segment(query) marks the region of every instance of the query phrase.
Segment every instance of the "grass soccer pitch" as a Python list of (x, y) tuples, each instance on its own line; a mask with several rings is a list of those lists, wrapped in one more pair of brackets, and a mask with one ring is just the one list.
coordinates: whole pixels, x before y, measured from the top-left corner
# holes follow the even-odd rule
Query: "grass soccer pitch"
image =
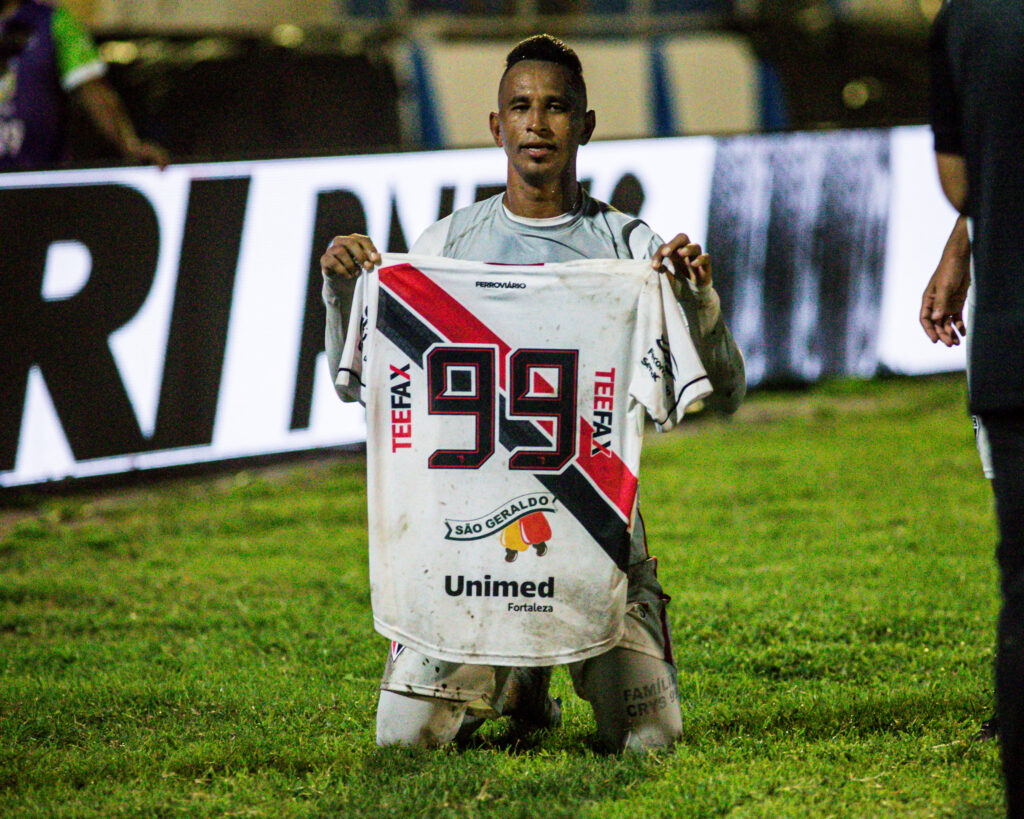
[(374, 706), (387, 643), (372, 631), (366, 563), (364, 458), (348, 456), (261, 470), (60, 497), (23, 495), (0, 510), (0, 816), (139, 816), (852, 817), (995, 817), (1003, 811), (996, 744), (971, 739), (992, 709), (991, 660), (997, 602), (991, 498), (975, 454), (962, 376), (833, 383), (805, 391), (756, 393), (733, 419), (696, 418), (670, 434), (648, 436), (641, 475), (643, 512), (670, 605), (685, 732), (672, 753), (601, 757), (587, 744), (593, 718), (560, 668), (552, 683), (566, 714), (562, 729), (511, 743), (501, 721), (486, 726), (477, 745), (462, 751), (379, 750), (374, 746)]

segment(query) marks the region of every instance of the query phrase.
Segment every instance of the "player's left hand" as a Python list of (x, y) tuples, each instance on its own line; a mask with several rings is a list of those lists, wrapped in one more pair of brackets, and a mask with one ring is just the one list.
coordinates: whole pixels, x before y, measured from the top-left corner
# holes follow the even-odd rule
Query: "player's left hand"
[[(652, 268), (680, 277), (684, 275), (699, 289), (710, 287), (713, 283), (711, 258), (709, 254), (703, 252), (700, 245), (691, 241), (686, 234), (681, 233), (659, 247), (652, 257), (651, 262)], [(665, 261), (669, 261), (670, 269), (665, 266)]]

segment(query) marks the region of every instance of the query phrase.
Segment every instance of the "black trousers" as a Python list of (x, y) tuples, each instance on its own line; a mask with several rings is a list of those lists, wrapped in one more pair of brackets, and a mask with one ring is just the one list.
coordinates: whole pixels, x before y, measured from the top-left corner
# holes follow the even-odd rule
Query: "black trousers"
[(1024, 409), (1011, 412), (983, 414), (982, 419), (990, 439), (994, 472), (993, 486), (999, 530), (997, 557), (1000, 573), (1002, 601), (998, 624), (995, 675), (998, 727), (1009, 817), (1024, 819)]

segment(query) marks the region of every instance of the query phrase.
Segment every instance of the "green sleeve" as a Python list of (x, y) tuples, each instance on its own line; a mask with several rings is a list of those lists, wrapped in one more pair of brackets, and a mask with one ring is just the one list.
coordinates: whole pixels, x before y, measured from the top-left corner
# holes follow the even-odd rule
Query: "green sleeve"
[(102, 62), (92, 38), (83, 26), (64, 8), (58, 7), (54, 10), (51, 27), (56, 53), (59, 74), (63, 81), (74, 72), (93, 64), (100, 66)]

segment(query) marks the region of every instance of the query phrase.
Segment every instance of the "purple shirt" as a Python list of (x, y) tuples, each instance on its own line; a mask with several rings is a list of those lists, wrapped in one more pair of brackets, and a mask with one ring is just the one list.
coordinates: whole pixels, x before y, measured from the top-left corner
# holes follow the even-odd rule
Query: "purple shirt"
[(65, 10), (32, 0), (25, 0), (10, 15), (0, 19), (0, 172), (50, 166), (61, 160), (64, 155), (69, 91), (86, 81), (102, 75), (104, 68), (88, 35)]

